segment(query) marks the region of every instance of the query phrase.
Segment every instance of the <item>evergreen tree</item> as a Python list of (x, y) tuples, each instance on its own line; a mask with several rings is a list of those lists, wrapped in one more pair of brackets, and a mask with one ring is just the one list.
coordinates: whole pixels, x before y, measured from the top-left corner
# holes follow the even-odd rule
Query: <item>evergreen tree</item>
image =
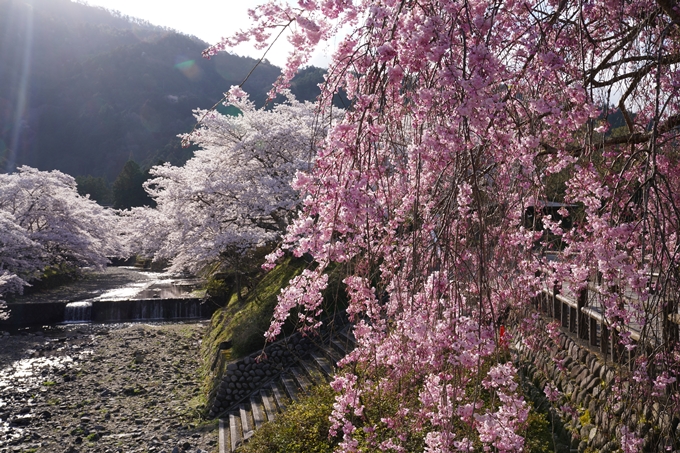
[(143, 184), (147, 177), (136, 162), (129, 160), (125, 165), (113, 184), (113, 207), (116, 209), (129, 209), (133, 207), (146, 206), (154, 207), (155, 203), (147, 194), (143, 188)]

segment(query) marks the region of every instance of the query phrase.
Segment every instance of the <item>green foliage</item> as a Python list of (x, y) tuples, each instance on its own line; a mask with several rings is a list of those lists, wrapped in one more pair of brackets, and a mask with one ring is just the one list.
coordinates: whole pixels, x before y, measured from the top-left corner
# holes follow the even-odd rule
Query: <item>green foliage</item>
[[(43, 290), (58, 287), (72, 282), (81, 276), (80, 270), (76, 267), (67, 262), (66, 262), (46, 267), (39, 279), (33, 279), (28, 282), (32, 285), (24, 288), (23, 294), (31, 294)], [(6, 298), (10, 301), (14, 299), (13, 294)]]
[(281, 453), (331, 453), (338, 444), (338, 438), (329, 438), (330, 423), (329, 419), (334, 401), (334, 393), (329, 385), (320, 385), (313, 388), (309, 395), (303, 397), (299, 401), (288, 406), (287, 411), (281, 415), (275, 420), (262, 426), (255, 434), (250, 441), (238, 450), (239, 453), (254, 453), (258, 452)]
[[(201, 344), (203, 387), (203, 394), (208, 396), (215, 382), (215, 377), (220, 376), (223, 370), (213, 369), (221, 355), (223, 363), (244, 356), (261, 348), (264, 343), (264, 332), (268, 327), (280, 290), (287, 285), (288, 281), (303, 270), (306, 264), (302, 261), (288, 258), (258, 281), (253, 283), (253, 288), (240, 299), (236, 293), (236, 286), (230, 283), (228, 273), (215, 274), (208, 284), (208, 291), (223, 291), (220, 296), (225, 305), (213, 313), (209, 331)], [(224, 351), (219, 350), (219, 344), (228, 340), (232, 340), (232, 348)]]
[(554, 452), (553, 441), (550, 424), (545, 414), (532, 409), (529, 413), (527, 423), (527, 429), (525, 435), (525, 451), (529, 453), (550, 453)]
[(220, 304), (223, 304), (227, 302), (231, 296), (232, 292), (232, 287), (223, 276), (219, 275), (214, 275), (209, 277), (205, 288), (207, 295), (213, 300)]
[(591, 423), (591, 418), (590, 413), (588, 409), (587, 408), (579, 418), (579, 423), (580, 421), (581, 426), (585, 426)]
[(105, 178), (88, 175), (86, 176), (77, 176), (76, 179), (78, 193), (83, 196), (89, 195), (90, 199), (94, 200), (101, 205), (108, 205), (112, 203), (113, 197), (112, 190)]
[[(213, 298), (217, 294), (224, 305), (213, 314), (209, 331), (201, 344), (203, 386), (202, 395), (209, 395), (223, 371), (217, 367), (218, 363), (224, 364), (262, 349), (264, 345), (264, 333), (269, 327), (278, 298), (279, 292), (288, 285), (289, 280), (298, 275), (309, 265), (305, 260), (291, 257), (286, 258), (276, 268), (256, 279), (247, 269), (259, 269), (262, 259), (252, 258), (258, 264), (249, 263), (241, 273), (234, 269), (218, 273), (213, 269), (206, 289)], [(328, 287), (324, 294), (324, 313), (331, 317), (346, 306), (347, 300), (342, 281), (346, 275), (346, 269), (338, 264), (328, 268), (329, 278)], [(244, 287), (242, 298), (238, 296), (236, 280), (237, 276), (248, 281), (248, 287)], [(284, 333), (292, 333), (296, 327), (293, 321), (288, 321), (283, 328)], [(229, 340), (233, 343), (231, 349), (219, 350), (219, 344)], [(289, 319), (296, 320), (297, 316), (293, 312)]]
[[(232, 351), (233, 358), (242, 357), (256, 351), (264, 346), (264, 335), (270, 324), (280, 291), (287, 286), (289, 280), (302, 272), (307, 264), (302, 260), (289, 258), (268, 273), (262, 279), (246, 296), (242, 304), (242, 308), (236, 313), (230, 322), (231, 336), (233, 342)], [(288, 326), (288, 332), (292, 331), (292, 326)]]

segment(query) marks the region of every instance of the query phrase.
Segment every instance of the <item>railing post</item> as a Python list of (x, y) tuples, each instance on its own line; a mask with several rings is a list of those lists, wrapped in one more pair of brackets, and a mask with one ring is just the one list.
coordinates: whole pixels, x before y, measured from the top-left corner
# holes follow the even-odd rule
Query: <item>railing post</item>
[(589, 327), (588, 331), (589, 343), (592, 346), (597, 346), (597, 321), (594, 317), (589, 317)]
[[(543, 297), (544, 293), (543, 291), (540, 291), (532, 300), (534, 307), (537, 311), (541, 311), (543, 303), (542, 302)], [(540, 269), (535, 272), (535, 278), (540, 278), (541, 274), (541, 273)]]
[[(615, 328), (611, 328), (610, 337), (611, 351), (612, 361), (619, 363), (623, 361), (622, 350), (619, 339), (619, 329)], [(613, 294), (618, 293), (619, 289), (617, 285), (611, 285), (608, 290)], [(616, 315), (612, 321), (617, 324), (621, 324), (621, 319)], [(623, 309), (623, 303), (619, 298), (617, 305), (619, 309)]]
[(678, 319), (680, 316), (677, 312), (677, 302), (673, 299), (669, 299), (665, 300), (662, 300), (662, 316), (663, 340), (667, 350), (670, 350), (678, 340)]
[(619, 340), (619, 333), (617, 328), (612, 328), (610, 334), (610, 344), (612, 361), (617, 363), (621, 361), (621, 354)]
[(586, 316), (583, 312), (583, 308), (587, 305), (588, 295), (588, 291), (587, 287), (580, 290), (578, 295), (577, 302), (577, 334), (579, 339), (588, 339), (588, 329), (587, 325)]
[(556, 319), (560, 319), (562, 315), (561, 314), (561, 304), (557, 297), (560, 292), (561, 288), (561, 284), (556, 281), (553, 286), (553, 317)]

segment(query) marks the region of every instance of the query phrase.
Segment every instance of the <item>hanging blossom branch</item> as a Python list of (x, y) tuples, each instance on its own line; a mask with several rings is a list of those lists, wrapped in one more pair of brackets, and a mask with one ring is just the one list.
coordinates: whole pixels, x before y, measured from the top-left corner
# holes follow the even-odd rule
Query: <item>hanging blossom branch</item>
[[(291, 41), (300, 46), (292, 53), (279, 85), (284, 87), (315, 46), (345, 25), (354, 28), (339, 44), (328, 71), (321, 104), (326, 110), (337, 87), (344, 88), (353, 103), (317, 150), (314, 168), (297, 174), (293, 184), (302, 194), (303, 208), (287, 232), (285, 246), (297, 255), (311, 254), (321, 272), (328, 263), (343, 263), (350, 273), (345, 280), (357, 347), (343, 362), (347, 370), (332, 383), (339, 393), (332, 417), (334, 432), (342, 436), (341, 450), (380, 449), (399, 451), (467, 451), (479, 445), (499, 451), (522, 451), (526, 407), (516, 388), (516, 371), (507, 361), (498, 334), (500, 325), (514, 318), (511, 335), (534, 335), (540, 321), (526, 305), (549, 282), (559, 281), (577, 290), (592, 282), (595, 275), (607, 326), (618, 331), (621, 344), (635, 350), (628, 327), (632, 321), (643, 325), (642, 338), (656, 334), (648, 321), (676, 312), (680, 283), (677, 233), (680, 229), (680, 158), (673, 147), (680, 113), (679, 33), (673, 5), (650, 0), (562, 2), (299, 0), (296, 8), (275, 1), (252, 12), (254, 27), (210, 49), (208, 53), (253, 38), (264, 47), (274, 27), (296, 25)], [(655, 395), (671, 413), (680, 410), (678, 393), (671, 385), (679, 370), (675, 339), (661, 343), (635, 363), (635, 398)], [(324, 287), (319, 273), (295, 280), (282, 296), (271, 336), (293, 306), (319, 316), (316, 294)], [(526, 208), (539, 206), (550, 194), (578, 207), (577, 212), (559, 210), (563, 219), (573, 216), (572, 227), (537, 210), (533, 229), (524, 225)], [(608, 135), (609, 92), (622, 91), (619, 107), (627, 125), (621, 136)], [(556, 246), (562, 259), (551, 262), (539, 251)], [(641, 445), (633, 432), (619, 432), (632, 446)], [(665, 372), (660, 379), (647, 372), (653, 368)]]

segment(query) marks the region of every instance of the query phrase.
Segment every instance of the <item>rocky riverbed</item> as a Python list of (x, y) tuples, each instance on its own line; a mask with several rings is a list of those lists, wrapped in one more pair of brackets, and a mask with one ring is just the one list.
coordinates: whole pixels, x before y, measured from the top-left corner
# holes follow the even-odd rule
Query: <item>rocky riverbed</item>
[(21, 452), (167, 452), (217, 452), (217, 423), (200, 420), (198, 380), (199, 357), (198, 350), (207, 322), (180, 324), (157, 324), (83, 325), (58, 326), (43, 331), (0, 334), (0, 453)]

